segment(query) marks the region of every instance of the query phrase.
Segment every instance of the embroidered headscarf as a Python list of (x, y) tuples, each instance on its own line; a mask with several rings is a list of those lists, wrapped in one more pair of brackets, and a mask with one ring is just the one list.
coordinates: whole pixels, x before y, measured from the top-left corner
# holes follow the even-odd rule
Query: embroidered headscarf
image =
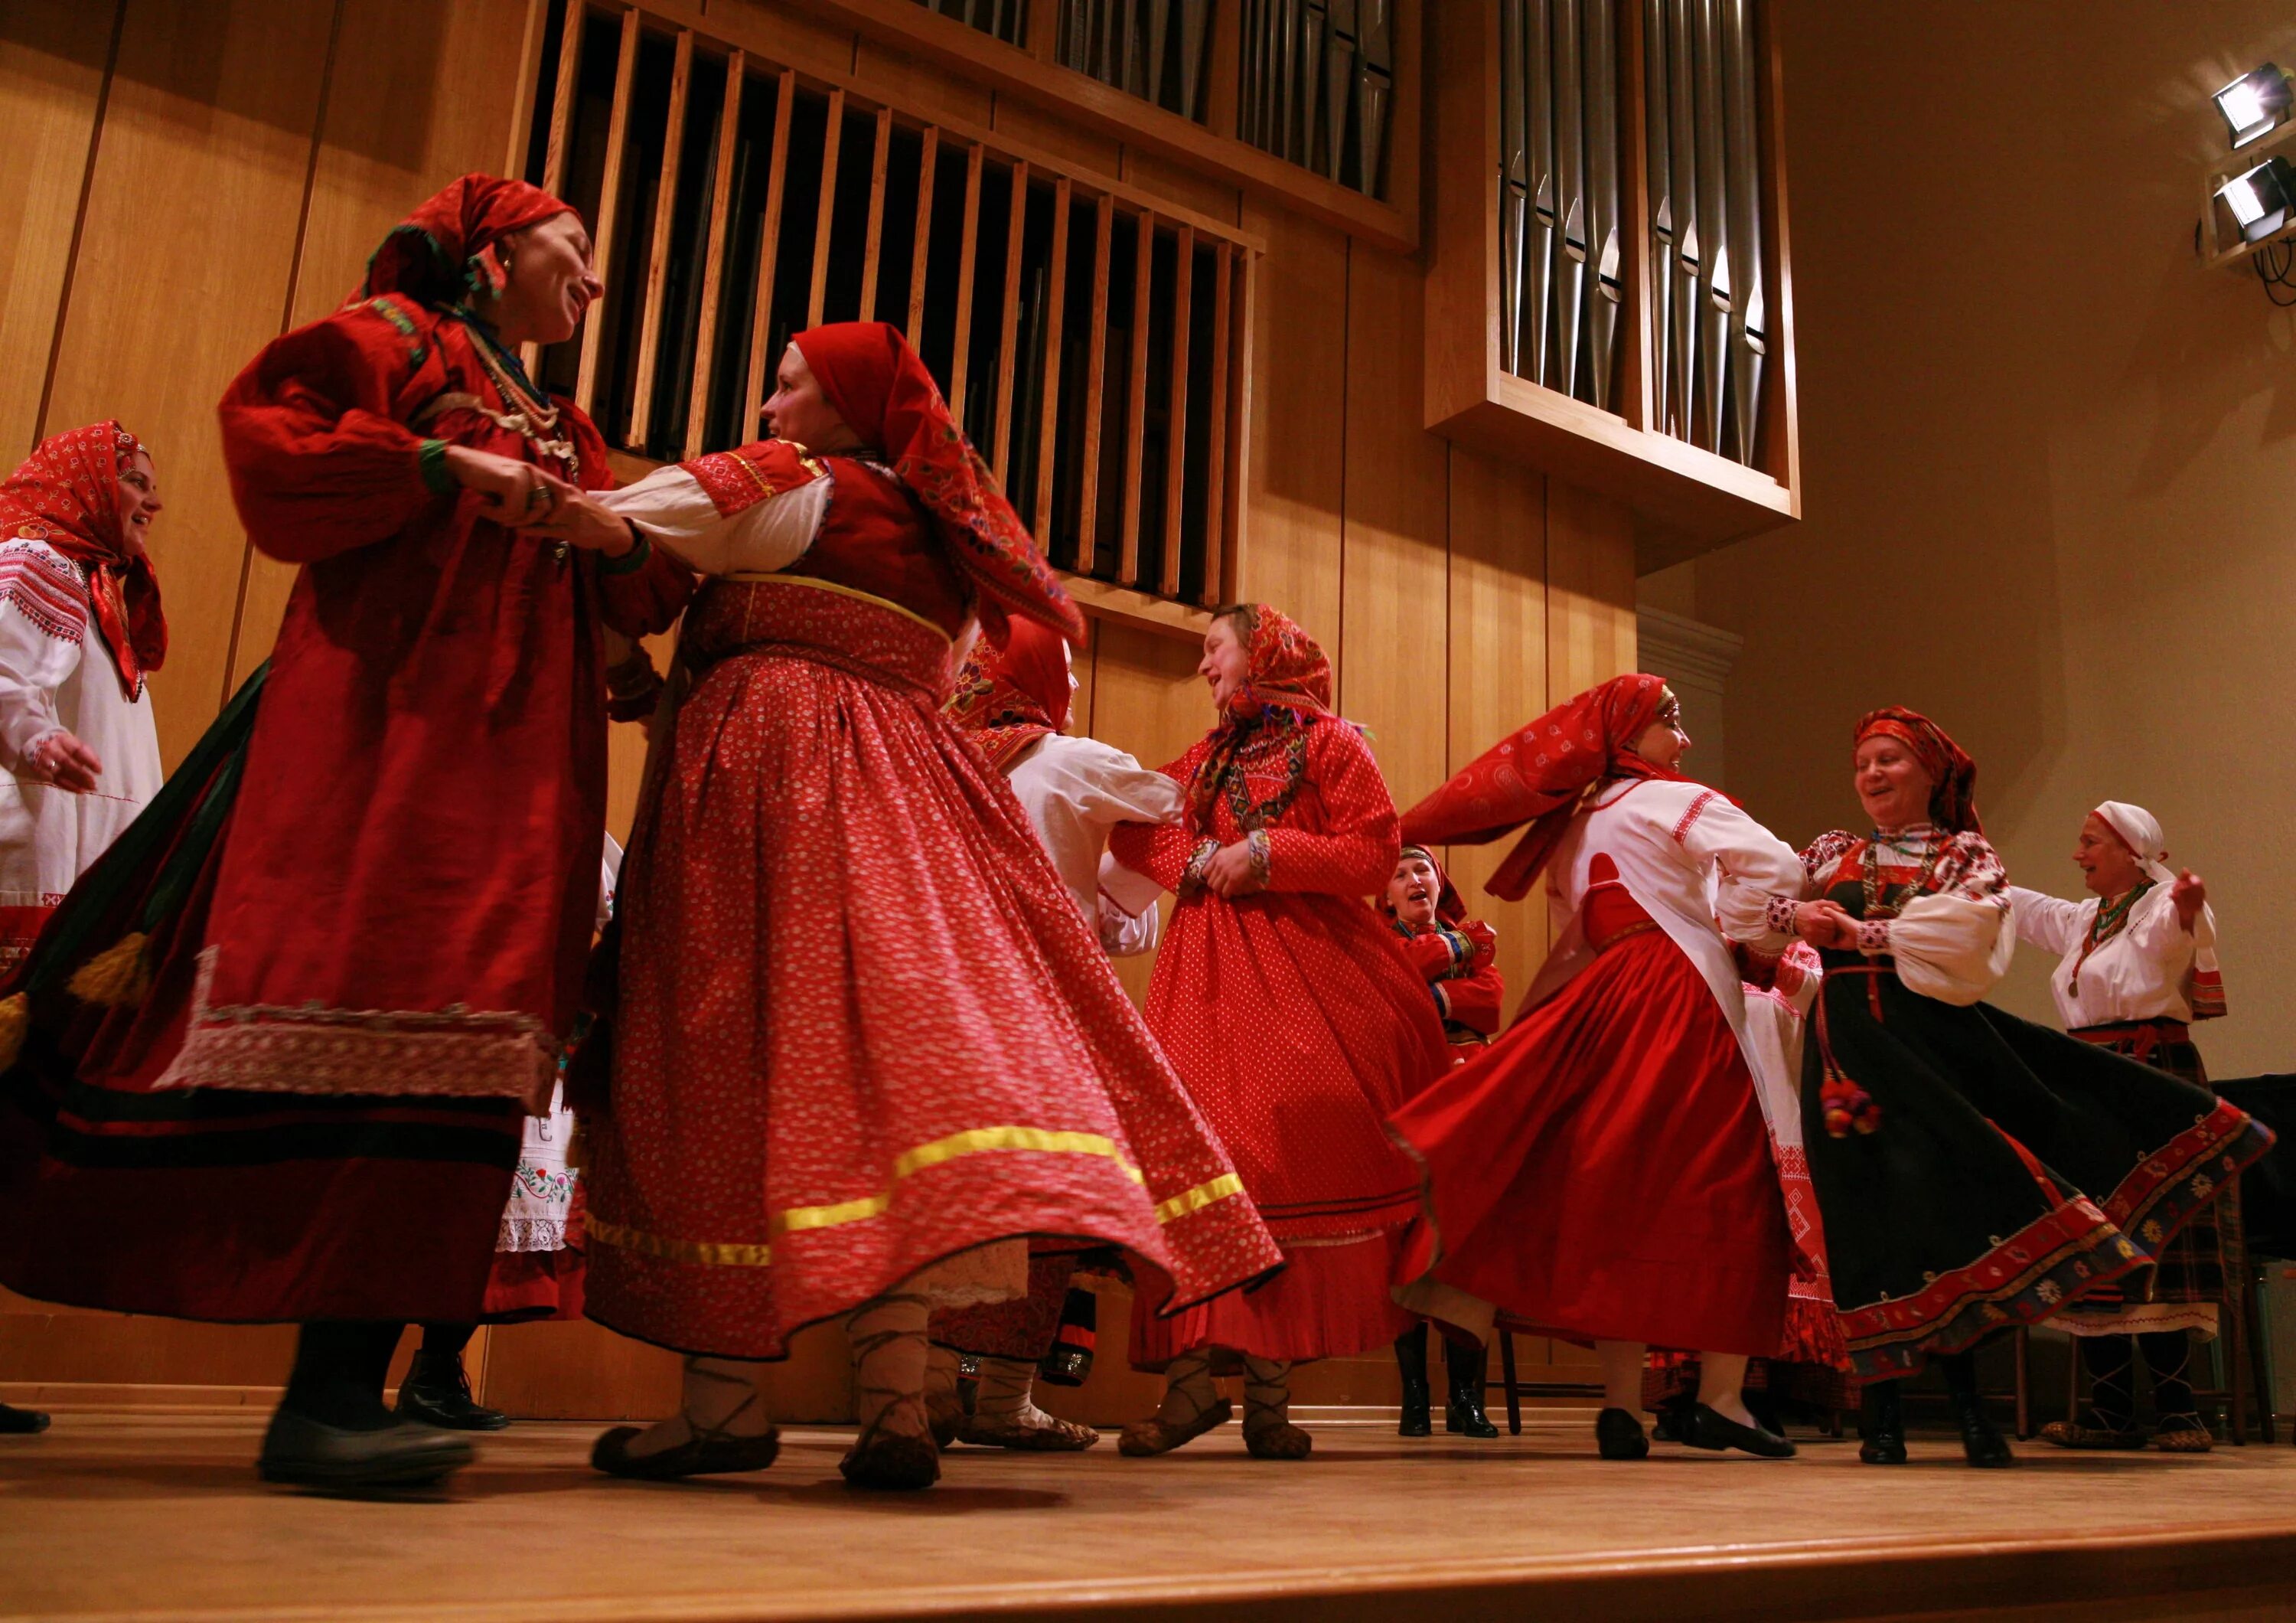
[(1888, 706), (1868, 713), (1857, 724), (1852, 749), (1875, 736), (1889, 736), (1906, 745), (1932, 781), (1929, 816), (1933, 825), (1948, 833), (1983, 833), (1973, 794), (1976, 763), (1944, 730), (1921, 713), (1898, 706)]
[(504, 237), (574, 210), (570, 204), (522, 180), (473, 174), (463, 176), (422, 204), (387, 236), (371, 257), (358, 299), (397, 292), (431, 308), (445, 309), (500, 293), (507, 280), (499, 249)]
[(1037, 548), (988, 466), (964, 435), (923, 363), (898, 328), (879, 321), (825, 325), (797, 334), (792, 340), (820, 383), (824, 398), (865, 444), (882, 453), (901, 482), (923, 507), (951, 556), (976, 589), (984, 636), (1003, 644), (1008, 614), (1033, 619), (1080, 646), (1084, 631), (1082, 616)]
[(1511, 901), (1523, 897), (1553, 855), (1588, 787), (1610, 777), (1682, 780), (1681, 774), (1658, 767), (1634, 752), (1634, 746), (1674, 701), (1661, 678), (1634, 672), (1603, 683), (1545, 713), (1500, 742), (1403, 815), (1404, 839), (1421, 844), (1486, 844), (1529, 820), (1531, 828), (1486, 883), (1488, 893)]
[(997, 649), (985, 636), (977, 640), (960, 670), (946, 713), (981, 748), (999, 771), (1007, 770), (1016, 755), (1041, 738), (1066, 728), (1070, 713), (1071, 680), (1063, 642), (1054, 631), (1033, 621), (1012, 621), (1006, 646)]
[[(2169, 865), (2161, 826), (2150, 812), (2131, 803), (2107, 800), (2092, 811), (2128, 846), (2148, 877), (2156, 884), (2174, 886), (2177, 875)], [(2185, 993), (2194, 1020), (2222, 1017), (2227, 1009), (2221, 979), (2212, 910), (2204, 904), (2194, 924), (2194, 960)]]
[[(1300, 735), (1318, 717), (1330, 715), (1331, 666), (1321, 647), (1298, 623), (1269, 605), (1257, 604), (1225, 616), (1243, 642), (1247, 662), (1244, 680), (1225, 703), (1209, 752), (1188, 787), (1189, 817), (1200, 834), (1211, 828), (1213, 811), (1248, 741), (1272, 729)], [(1248, 829), (1278, 819), (1296, 795), (1305, 774), (1304, 750), (1293, 750), (1288, 782), (1275, 798), (1252, 808), (1250, 819), (1239, 814)]]
[(157, 576), (148, 556), (129, 540), (119, 510), (118, 481), (144, 447), (117, 422), (109, 420), (49, 437), (0, 487), (0, 540), (37, 539), (80, 564), (87, 578), (92, 608), (129, 700), (138, 697), (146, 674), (161, 667), (168, 651), (168, 635)]

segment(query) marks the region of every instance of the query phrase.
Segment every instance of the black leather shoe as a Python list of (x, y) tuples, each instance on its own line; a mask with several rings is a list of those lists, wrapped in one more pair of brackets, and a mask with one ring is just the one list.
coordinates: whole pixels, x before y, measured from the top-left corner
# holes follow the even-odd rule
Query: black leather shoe
[(1621, 1408), (1606, 1407), (1597, 1415), (1596, 1432), (1600, 1457), (1608, 1460), (1641, 1460), (1649, 1454), (1649, 1443), (1640, 1421), (1635, 1415)]
[(46, 1413), (18, 1408), (0, 1403), (0, 1435), (30, 1435), (45, 1431), (50, 1426), (51, 1418)]
[(376, 1429), (350, 1429), (329, 1425), (283, 1408), (273, 1416), (258, 1462), (259, 1474), (266, 1481), (340, 1490), (422, 1486), (436, 1482), (472, 1462), (476, 1453), (466, 1438), (402, 1418)]
[(776, 1459), (781, 1438), (776, 1428), (757, 1437), (734, 1437), (713, 1433), (697, 1434), (676, 1446), (636, 1457), (628, 1453), (628, 1444), (643, 1433), (639, 1427), (614, 1427), (597, 1438), (590, 1459), (593, 1468), (603, 1473), (636, 1479), (670, 1480), (695, 1475), (739, 1473), (765, 1470)]
[(1965, 1353), (1937, 1359), (1946, 1380), (1969, 1465), (1982, 1469), (2005, 1468), (2014, 1463), (2014, 1453), (1987, 1414), (1977, 1388), (1974, 1354)]
[(1394, 1344), (1401, 1381), (1401, 1400), (1398, 1435), (1408, 1438), (1431, 1435), (1431, 1398), (1427, 1362), (1428, 1325), (1423, 1321), (1398, 1337)]
[(1874, 1383), (1866, 1388), (1859, 1428), (1861, 1441), (1859, 1457), (1862, 1462), (1876, 1464), (1903, 1464), (1907, 1462), (1899, 1383), (1897, 1380)]
[(1448, 1386), (1445, 1423), (1446, 1432), (1483, 1438), (1496, 1438), (1499, 1430), (1488, 1418), (1483, 1407), (1487, 1353), (1481, 1347), (1462, 1347), (1447, 1339), (1444, 1344)]
[(475, 1403), (468, 1378), (460, 1358), (431, 1358), (419, 1354), (399, 1389), (395, 1412), (407, 1419), (442, 1429), (493, 1431), (506, 1429), (512, 1418), (504, 1412)]
[(1702, 1403), (1691, 1406), (1683, 1441), (1691, 1446), (1713, 1452), (1734, 1448), (1760, 1458), (1792, 1458), (1798, 1450), (1791, 1441), (1757, 1427), (1740, 1424)]

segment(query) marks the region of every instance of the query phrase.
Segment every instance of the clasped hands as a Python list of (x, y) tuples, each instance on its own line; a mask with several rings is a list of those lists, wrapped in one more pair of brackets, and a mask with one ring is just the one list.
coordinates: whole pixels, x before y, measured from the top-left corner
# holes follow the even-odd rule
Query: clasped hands
[(1838, 904), (1827, 899), (1798, 903), (1795, 910), (1796, 930), (1801, 939), (1816, 948), (1847, 951), (1857, 948), (1857, 922)]
[(477, 515), (511, 529), (549, 536), (573, 547), (613, 557), (625, 554), (636, 542), (629, 523), (596, 502), (592, 494), (532, 465), (497, 454), (461, 447), (450, 447), (445, 451), (446, 465), (460, 485), (480, 495)]
[(1255, 869), (1248, 843), (1241, 840), (1221, 847), (1203, 866), (1201, 877), (1205, 889), (1227, 900), (1256, 894), (1266, 889), (1265, 882)]

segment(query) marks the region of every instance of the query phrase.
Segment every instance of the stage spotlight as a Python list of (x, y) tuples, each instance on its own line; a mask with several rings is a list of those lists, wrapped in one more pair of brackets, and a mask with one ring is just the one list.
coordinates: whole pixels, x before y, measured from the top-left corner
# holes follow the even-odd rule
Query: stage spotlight
[(2235, 150), (2270, 132), (2287, 118), (2292, 99), (2289, 78), (2275, 65), (2268, 62), (2228, 84), (2215, 94), (2215, 100), (2230, 129), (2233, 146)]
[(2285, 158), (2276, 156), (2240, 175), (2226, 180), (2217, 192), (2229, 209), (2245, 242), (2253, 243), (2273, 235), (2287, 225), (2292, 208), (2296, 206), (2296, 171)]

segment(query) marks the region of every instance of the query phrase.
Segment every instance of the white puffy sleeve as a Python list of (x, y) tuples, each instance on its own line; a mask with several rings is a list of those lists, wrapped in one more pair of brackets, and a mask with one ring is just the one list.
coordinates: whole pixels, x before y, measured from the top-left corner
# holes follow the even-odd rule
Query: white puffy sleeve
[(2012, 919), (2018, 938), (2026, 943), (2060, 956), (2069, 950), (2082, 928), (2086, 903), (2063, 900), (2021, 886), (2010, 886), (2005, 890), (2012, 907)]
[(54, 692), (78, 669), (87, 641), (89, 614), (86, 586), (75, 565), (41, 541), (20, 538), (0, 544), (0, 767), (12, 773), (25, 772), (24, 760), (32, 745), (65, 727), (55, 707)]
[(1859, 951), (1869, 955), (1892, 954), (1900, 981), (1912, 992), (1957, 1006), (1980, 1002), (2007, 971), (2016, 942), (2005, 871), (1998, 856), (1981, 836), (1965, 833), (1954, 836), (1936, 870), (1937, 892), (1910, 900), (1896, 919), (1862, 921), (1857, 927)]
[(1792, 935), (1792, 902), (1800, 897), (1806, 877), (1797, 853), (1718, 791), (1702, 790), (1674, 823), (1673, 838), (1694, 865), (1715, 874), (1714, 908), (1725, 937), (1771, 958), (1784, 952)]
[(1136, 914), (1128, 911), (1104, 891), (1098, 899), (1098, 930), (1101, 945), (1111, 958), (1135, 957), (1155, 950), (1160, 938), (1161, 912), (1152, 899)]
[(757, 499), (729, 515), (723, 513), (701, 482), (682, 465), (663, 467), (629, 485), (596, 494), (598, 502), (646, 531), (654, 540), (697, 572), (713, 576), (773, 573), (796, 564), (810, 548), (826, 513), (835, 479), (825, 474)]

